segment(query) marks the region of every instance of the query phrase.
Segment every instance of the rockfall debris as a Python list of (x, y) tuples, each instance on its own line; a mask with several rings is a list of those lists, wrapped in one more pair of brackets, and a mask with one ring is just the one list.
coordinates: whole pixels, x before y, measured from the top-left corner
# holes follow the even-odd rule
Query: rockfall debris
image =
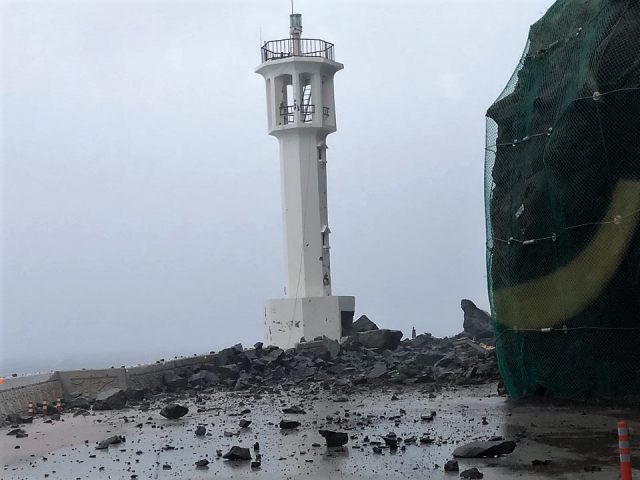
[[(239, 391), (288, 383), (298, 385), (308, 382), (339, 383), (347, 390), (351, 385), (412, 384), (423, 384), (436, 392), (441, 386), (479, 384), (499, 380), (496, 358), (490, 340), (480, 343), (469, 338), (472, 332), (484, 336), (477, 326), (481, 321), (476, 319), (468, 331), (451, 338), (437, 338), (427, 333), (418, 335), (412, 339), (402, 339), (402, 331), (380, 329), (367, 318), (369, 330), (343, 338), (340, 342), (323, 337), (300, 343), (294, 348), (285, 351), (275, 346), (258, 345), (247, 349), (238, 344), (209, 357), (207, 362), (179, 374), (172, 372), (164, 374), (162, 384), (150, 393), (195, 391), (232, 390)], [(167, 405), (162, 414), (168, 418), (179, 418), (187, 413), (174, 405)], [(282, 409), (285, 414), (305, 413), (301, 407), (294, 405)], [(112, 406), (120, 409), (121, 402)], [(120, 399), (124, 392), (117, 394)]]

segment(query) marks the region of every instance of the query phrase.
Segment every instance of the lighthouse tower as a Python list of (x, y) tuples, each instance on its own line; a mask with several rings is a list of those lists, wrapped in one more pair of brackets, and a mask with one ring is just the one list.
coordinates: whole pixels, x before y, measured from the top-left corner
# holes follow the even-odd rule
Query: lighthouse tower
[(266, 42), (261, 48), (262, 64), (255, 71), (264, 77), (266, 84), (268, 123), (268, 133), (279, 140), (283, 209), (286, 274), (284, 299), (268, 300), (265, 310), (265, 326), (267, 343), (290, 349), (303, 338), (309, 341), (320, 335), (338, 340), (352, 325), (356, 298), (332, 295), (328, 210), (327, 205), (327, 136), (336, 131), (336, 118), (334, 94), (334, 74), (344, 67), (334, 60), (334, 45), (322, 40), (301, 38), (302, 26), (300, 14), (291, 14), (290, 19), (290, 38)]

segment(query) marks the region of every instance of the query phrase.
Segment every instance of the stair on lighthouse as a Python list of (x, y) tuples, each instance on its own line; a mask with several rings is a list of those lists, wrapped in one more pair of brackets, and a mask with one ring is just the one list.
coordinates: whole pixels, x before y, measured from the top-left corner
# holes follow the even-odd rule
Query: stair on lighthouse
[(303, 124), (304, 123), (312, 122), (314, 110), (314, 105), (311, 105), (312, 96), (311, 89), (311, 81), (307, 80), (304, 85), (303, 90), (303, 94), (301, 110)]

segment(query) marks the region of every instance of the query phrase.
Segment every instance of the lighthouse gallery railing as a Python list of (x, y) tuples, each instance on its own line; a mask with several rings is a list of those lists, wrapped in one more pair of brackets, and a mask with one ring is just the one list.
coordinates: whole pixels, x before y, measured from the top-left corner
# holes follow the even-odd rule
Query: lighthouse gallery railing
[(262, 59), (263, 62), (294, 56), (313, 57), (318, 57), (330, 60), (334, 60), (334, 44), (318, 39), (299, 39), (289, 38), (287, 39), (275, 40), (267, 42), (261, 47)]

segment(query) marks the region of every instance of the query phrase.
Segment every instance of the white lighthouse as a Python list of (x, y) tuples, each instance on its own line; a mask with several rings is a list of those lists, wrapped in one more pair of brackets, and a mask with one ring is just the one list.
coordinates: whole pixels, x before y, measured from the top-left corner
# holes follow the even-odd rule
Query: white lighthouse
[(256, 70), (266, 81), (268, 132), (279, 140), (282, 190), (286, 273), (285, 298), (268, 301), (265, 310), (265, 326), (267, 343), (290, 349), (304, 337), (308, 341), (322, 335), (338, 340), (351, 325), (355, 309), (355, 298), (351, 296), (332, 296), (330, 252), (330, 233), (327, 204), (327, 136), (336, 131), (336, 118), (334, 94), (334, 74), (344, 67), (334, 60), (334, 45), (323, 40), (302, 38), (301, 14), (291, 14), (290, 19), (290, 38), (266, 42), (262, 47), (262, 63)]

